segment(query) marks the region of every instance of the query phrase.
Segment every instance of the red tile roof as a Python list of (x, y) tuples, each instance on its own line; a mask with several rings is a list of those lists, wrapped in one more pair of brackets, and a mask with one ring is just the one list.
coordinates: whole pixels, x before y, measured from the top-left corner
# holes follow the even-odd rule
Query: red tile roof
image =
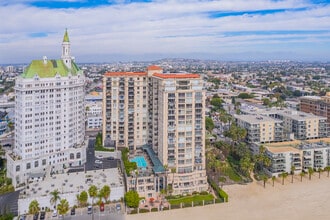
[(147, 76), (147, 73), (145, 72), (108, 72), (104, 74), (104, 76), (109, 77), (122, 77), (133, 76), (131, 77), (136, 76)]
[(153, 76), (165, 79), (175, 78), (176, 79), (193, 78), (200, 78), (200, 75), (198, 74), (183, 73), (173, 74), (166, 74), (154, 73)]
[(162, 68), (158, 66), (154, 65), (150, 65), (152, 66), (148, 66), (147, 70), (149, 71), (150, 70), (162, 70)]

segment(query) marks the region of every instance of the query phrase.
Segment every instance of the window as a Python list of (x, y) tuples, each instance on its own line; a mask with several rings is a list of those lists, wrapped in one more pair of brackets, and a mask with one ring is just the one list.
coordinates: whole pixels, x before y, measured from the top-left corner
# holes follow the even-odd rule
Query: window
[(30, 169), (31, 167), (31, 163), (27, 163), (26, 165), (26, 169)]
[(81, 153), (79, 151), (76, 156), (77, 159), (81, 158)]
[(74, 159), (74, 154), (72, 153), (70, 153), (70, 159)]
[(38, 161), (35, 161), (34, 163), (34, 167), (38, 167), (39, 163), (38, 165)]
[(16, 172), (19, 172), (20, 170), (20, 166), (18, 164), (16, 167)]
[(43, 159), (42, 161), (42, 165), (46, 165), (46, 159)]

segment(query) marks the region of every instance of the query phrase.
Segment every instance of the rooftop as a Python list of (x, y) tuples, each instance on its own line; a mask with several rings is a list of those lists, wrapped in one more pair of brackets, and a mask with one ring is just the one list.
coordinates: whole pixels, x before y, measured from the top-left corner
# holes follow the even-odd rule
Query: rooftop
[(147, 73), (145, 72), (108, 72), (104, 74), (104, 76), (109, 77), (126, 77), (141, 76), (147, 76)]
[(45, 60), (47, 61), (41, 60), (33, 60), (30, 64), (26, 69), (22, 75), (23, 78), (32, 78), (37, 74), (39, 77), (44, 78), (48, 78), (55, 77), (57, 73), (58, 74), (62, 77), (64, 77), (68, 76), (70, 72), (72, 75), (76, 75), (79, 71), (79, 69), (75, 63), (73, 61), (72, 64), (73, 64), (71, 69), (70, 69), (66, 66), (62, 60)]
[(153, 76), (165, 79), (172, 79), (170, 78), (177, 79), (183, 79), (196, 78), (200, 78), (200, 75), (198, 74), (182, 73), (169, 73), (171, 74), (163, 73), (165, 74), (158, 73), (154, 73)]
[(293, 147), (270, 147), (268, 146), (266, 147), (269, 152), (274, 153), (279, 153), (294, 152), (298, 153), (302, 152), (298, 149)]
[(281, 122), (281, 120), (275, 119), (268, 116), (260, 115), (236, 115), (235, 113), (234, 117), (246, 122), (250, 123), (251, 124), (258, 124), (264, 122)]
[(154, 70), (162, 70), (162, 68), (158, 66), (154, 65), (150, 65), (152, 66), (148, 66), (147, 70), (149, 71)]

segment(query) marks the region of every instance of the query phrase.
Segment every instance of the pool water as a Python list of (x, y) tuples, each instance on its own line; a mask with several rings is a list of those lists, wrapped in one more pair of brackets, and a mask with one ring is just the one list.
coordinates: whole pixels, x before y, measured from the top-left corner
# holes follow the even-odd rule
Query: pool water
[(137, 167), (140, 168), (145, 168), (147, 167), (147, 163), (144, 157), (142, 156), (137, 156), (135, 157), (129, 161), (134, 162), (138, 163), (137, 164)]

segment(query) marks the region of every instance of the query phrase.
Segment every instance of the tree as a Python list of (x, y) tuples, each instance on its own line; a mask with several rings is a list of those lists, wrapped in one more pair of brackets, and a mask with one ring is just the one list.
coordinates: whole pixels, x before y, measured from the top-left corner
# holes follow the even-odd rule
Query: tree
[(50, 202), (54, 207), (56, 210), (57, 202), (58, 201), (61, 199), (59, 195), (60, 193), (58, 189), (55, 190), (51, 192), (50, 193), (51, 197)]
[(39, 204), (37, 200), (33, 200), (29, 205), (29, 213), (33, 215), (39, 212), (40, 210)]
[(276, 176), (272, 176), (271, 180), (272, 178), (272, 185), (274, 188), (274, 183), (276, 179)]
[(165, 165), (163, 166), (165, 171), (165, 181), (164, 186), (165, 194), (167, 194), (167, 190), (168, 178), (168, 165), (167, 164), (163, 164)]
[(126, 193), (125, 192), (124, 199), (125, 201), (127, 206), (131, 208), (137, 208), (139, 205), (139, 196), (137, 192), (131, 190)]
[(288, 175), (288, 173), (286, 172), (284, 172), (278, 175), (281, 177), (282, 177), (282, 185), (284, 185), (284, 181), (285, 179)]
[(327, 171), (327, 177), (329, 177), (330, 167), (330, 166), (328, 166), (324, 168), (324, 171)]
[(291, 174), (292, 178), (291, 179), (291, 183), (293, 183), (293, 178), (295, 170), (295, 166), (293, 164), (291, 167)]
[(254, 95), (247, 93), (240, 93), (238, 96), (238, 98), (245, 99), (255, 98), (254, 97)]
[(88, 190), (89, 195), (92, 199), (92, 204), (94, 204), (94, 199), (98, 194), (98, 190), (96, 186), (94, 185), (92, 185)]
[(101, 188), (100, 193), (102, 197), (103, 199), (104, 197), (105, 202), (107, 202), (110, 196), (111, 190), (109, 186), (107, 185), (105, 185)]
[(304, 176), (305, 176), (305, 172), (303, 171), (301, 171), (299, 175), (300, 175), (301, 179), (301, 183)]
[(317, 171), (318, 171), (319, 175), (319, 179), (322, 171), (323, 171), (322, 168), (319, 167)]
[(314, 172), (313, 168), (310, 167), (308, 168), (309, 180), (311, 180), (311, 177)]
[(208, 117), (205, 117), (205, 125), (206, 131), (207, 129), (210, 133), (214, 128), (215, 126), (213, 121), (212, 118)]
[(171, 168), (172, 178), (172, 192), (174, 188), (174, 175), (176, 172), (176, 168), (174, 167), (175, 168)]
[(88, 198), (88, 193), (86, 191), (82, 191), (78, 196), (77, 194), (77, 198), (79, 205), (84, 207), (85, 206), (86, 206)]
[(240, 167), (242, 171), (245, 175), (250, 176), (250, 173), (253, 169), (254, 165), (250, 157), (248, 156), (244, 156), (239, 162)]
[(64, 219), (64, 215), (68, 212), (69, 208), (69, 204), (67, 200), (65, 199), (61, 199), (59, 205), (58, 203), (57, 209), (59, 214), (62, 215), (62, 219)]
[(269, 177), (266, 175), (262, 175), (263, 185), (265, 189), (266, 182), (268, 181)]
[(221, 109), (222, 107), (223, 100), (219, 97), (213, 97), (210, 103), (213, 107), (214, 105), (214, 109), (217, 110)]

